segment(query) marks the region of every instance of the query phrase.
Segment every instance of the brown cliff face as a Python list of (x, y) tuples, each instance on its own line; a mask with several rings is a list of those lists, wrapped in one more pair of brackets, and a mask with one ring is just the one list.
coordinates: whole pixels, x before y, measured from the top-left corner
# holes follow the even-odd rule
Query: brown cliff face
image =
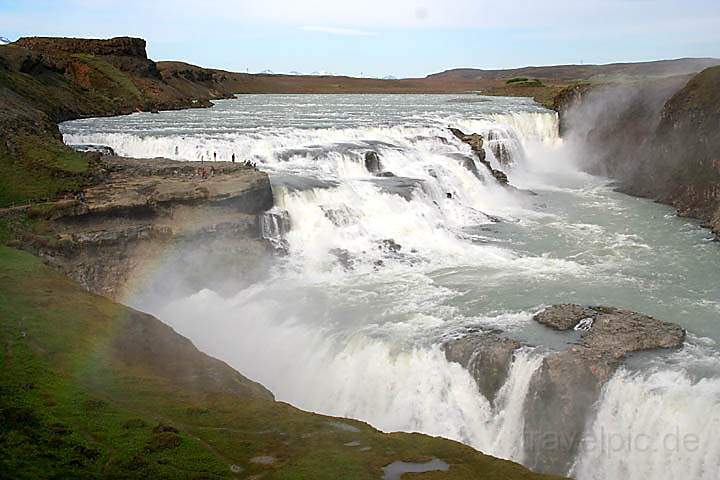
[(14, 45), (29, 50), (46, 54), (53, 57), (83, 56), (87, 55), (100, 58), (122, 71), (143, 77), (153, 78), (157, 80), (162, 79), (155, 63), (147, 58), (145, 40), (139, 38), (121, 37), (106, 39), (55, 38), (51, 37), (25, 37), (18, 40)]

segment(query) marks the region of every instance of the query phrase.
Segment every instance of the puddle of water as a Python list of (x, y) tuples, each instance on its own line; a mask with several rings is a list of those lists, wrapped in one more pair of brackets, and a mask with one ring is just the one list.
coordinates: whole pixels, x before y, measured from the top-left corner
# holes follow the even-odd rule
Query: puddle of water
[(260, 464), (271, 464), (275, 462), (275, 458), (271, 456), (258, 456), (251, 459), (250, 460), (251, 463)]
[(427, 462), (412, 462), (396, 461), (383, 468), (384, 473), (383, 480), (400, 480), (401, 476), (406, 473), (423, 473), (433, 471), (446, 471), (449, 469), (449, 465), (445, 462), (436, 458), (434, 458)]
[(339, 430), (347, 431), (349, 432), (358, 433), (361, 431), (358, 428), (348, 424), (340, 422), (327, 422), (330, 426)]

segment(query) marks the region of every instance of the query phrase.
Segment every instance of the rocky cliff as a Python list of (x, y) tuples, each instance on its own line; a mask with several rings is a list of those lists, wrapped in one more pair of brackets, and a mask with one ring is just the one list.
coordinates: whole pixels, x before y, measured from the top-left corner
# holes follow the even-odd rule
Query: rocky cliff
[[(84, 188), (81, 194), (52, 201), (0, 211), (0, 227), (4, 226), (10, 231), (6, 242), (33, 252), (90, 291), (116, 299), (126, 299), (138, 290), (143, 295), (134, 295), (136, 302), (145, 297), (161, 298), (170, 293), (189, 293), (205, 285), (220, 291), (240, 286), (225, 279), (250, 282), (263, 276), (274, 248), (262, 230), (265, 212), (273, 206), (273, 196), (268, 175), (244, 164), (213, 162), (212, 166), (161, 159), (142, 160), (105, 156), (96, 160), (104, 171), (96, 184)], [(211, 278), (199, 278), (195, 272), (201, 272), (212, 272)], [(146, 281), (165, 291), (149, 291)], [(163, 281), (153, 282), (150, 274), (163, 277)]]
[(718, 129), (720, 122), (720, 67), (711, 67), (693, 77), (683, 76), (626, 85), (607, 85), (568, 89), (558, 97), (564, 136), (579, 146), (585, 154), (586, 168), (591, 172), (610, 176), (621, 181), (620, 189), (630, 194), (647, 197), (674, 206), (680, 214), (699, 218), (716, 233), (720, 232), (720, 137)]

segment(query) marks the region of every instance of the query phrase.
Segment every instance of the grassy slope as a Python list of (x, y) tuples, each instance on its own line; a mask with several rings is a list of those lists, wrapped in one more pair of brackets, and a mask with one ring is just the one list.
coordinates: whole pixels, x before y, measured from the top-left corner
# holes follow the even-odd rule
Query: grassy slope
[(23, 204), (40, 200), (53, 198), (65, 192), (73, 192), (86, 183), (86, 175), (89, 163), (86, 156), (77, 153), (65, 147), (60, 141), (49, 136), (45, 137), (23, 134), (13, 136), (14, 152), (0, 144), (0, 207)]
[[(187, 341), (153, 318), (89, 293), (41, 264), (36, 257), (0, 246), (0, 393), (0, 472), (13, 478), (242, 478), (259, 473), (266, 479), (378, 479), (383, 466), (399, 459), (443, 458), (452, 469), (416, 478), (538, 479), (547, 477), (533, 474), (517, 464), (488, 457), (457, 443), (416, 434), (383, 434), (360, 422), (341, 420), (358, 431), (334, 428), (330, 418), (303, 412), (272, 399), (267, 392), (218, 361), (200, 353)], [(250, 462), (256, 456), (274, 456), (276, 463), (267, 465)], [(354, 440), (371, 449), (367, 450), (343, 445)], [(242, 473), (234, 474), (230, 465), (242, 467)], [(157, 428), (161, 423), (173, 428)]]

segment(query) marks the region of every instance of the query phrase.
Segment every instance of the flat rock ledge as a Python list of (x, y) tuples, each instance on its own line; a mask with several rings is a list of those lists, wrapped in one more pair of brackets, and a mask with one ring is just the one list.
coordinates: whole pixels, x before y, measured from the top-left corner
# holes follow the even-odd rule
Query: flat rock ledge
[(262, 236), (262, 217), (273, 205), (273, 195), (268, 176), (249, 163), (215, 162), (180, 162), (162, 158), (148, 159), (131, 159), (107, 155), (102, 157), (103, 171), (98, 182), (71, 198), (56, 201), (48, 211), (48, 225), (54, 240), (41, 248), (39, 253), (48, 263), (77, 281), (90, 291), (117, 299), (124, 298), (130, 287), (146, 277), (145, 272), (159, 267), (162, 263), (179, 265), (188, 271), (200, 271), (216, 258), (222, 258), (216, 268), (235, 269), (231, 273), (247, 276), (263, 270), (262, 260), (270, 247)]
[(564, 304), (549, 307), (534, 316), (535, 321), (555, 330), (564, 331), (576, 329), (581, 332), (581, 340), (566, 350), (548, 355), (531, 379), (526, 405), (526, 419), (524, 438), (527, 465), (534, 470), (547, 473), (564, 474), (568, 472), (592, 413), (592, 407), (599, 398), (603, 386), (628, 354), (648, 350), (677, 348), (683, 345), (686, 333), (681, 327), (633, 311), (610, 307)]

